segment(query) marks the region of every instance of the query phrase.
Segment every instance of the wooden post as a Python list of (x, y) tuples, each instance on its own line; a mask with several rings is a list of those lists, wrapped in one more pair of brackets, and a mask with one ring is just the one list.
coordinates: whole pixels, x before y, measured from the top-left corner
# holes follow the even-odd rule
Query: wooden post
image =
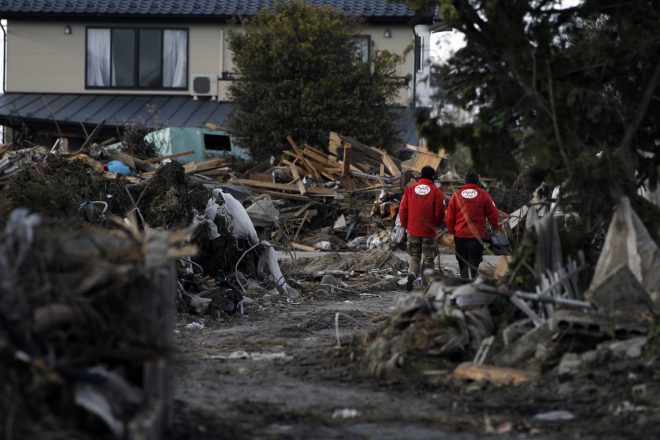
[(343, 158), (342, 178), (351, 177), (350, 168), (351, 162), (351, 158), (352, 146), (348, 143), (344, 143)]

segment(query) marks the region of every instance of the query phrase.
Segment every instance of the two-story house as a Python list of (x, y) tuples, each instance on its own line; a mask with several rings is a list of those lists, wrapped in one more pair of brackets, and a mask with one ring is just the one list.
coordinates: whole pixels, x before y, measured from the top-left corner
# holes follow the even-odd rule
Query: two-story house
[[(65, 137), (75, 145), (103, 120), (102, 136), (114, 136), (127, 122), (143, 120), (151, 127), (202, 127), (206, 122), (221, 126), (232, 108), (227, 95), (228, 86), (236, 76), (227, 41), (229, 32), (237, 27), (237, 18), (250, 16), (263, 7), (273, 6), (273, 0), (0, 0), (0, 17), (5, 40), (5, 74), (0, 106), (0, 124), (6, 127), (6, 141), (12, 141), (12, 135), (20, 131), (30, 133), (34, 142), (48, 145), (56, 138)], [(421, 58), (421, 42), (429, 40), (427, 35), (417, 35), (411, 21), (413, 14), (406, 6), (385, 0), (306, 0), (312, 4), (334, 7), (363, 18), (365, 25), (356, 36), (356, 43), (365, 59), (375, 50), (387, 50), (404, 55), (415, 43), (418, 50), (408, 54), (397, 75), (413, 79), (400, 90), (398, 103), (402, 108), (415, 101), (415, 79), (422, 76), (425, 64)], [(411, 118), (402, 116), (402, 127), (409, 128)], [(414, 130), (408, 130), (408, 136), (414, 136)]]

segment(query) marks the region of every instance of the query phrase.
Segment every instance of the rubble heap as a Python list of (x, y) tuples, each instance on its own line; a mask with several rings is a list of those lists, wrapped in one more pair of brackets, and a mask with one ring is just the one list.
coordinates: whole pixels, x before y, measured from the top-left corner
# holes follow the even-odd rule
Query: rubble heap
[(561, 243), (553, 238), (557, 234), (554, 216), (543, 217), (535, 223), (539, 237), (536, 253), (543, 275), (535, 293), (510, 289), (506, 282), (497, 283), (480, 277), (472, 283), (465, 284), (438, 274), (423, 294), (402, 297), (393, 311), (378, 328), (364, 337), (357, 346), (365, 365), (372, 374), (397, 380), (419, 379), (443, 370), (456, 380), (473, 380), (504, 384), (514, 384), (537, 379), (540, 373), (552, 372), (564, 379), (586, 373), (606, 360), (643, 359), (638, 365), (641, 370), (650, 372), (657, 367), (657, 347), (656, 320), (660, 305), (658, 298), (660, 263), (660, 251), (631, 207), (624, 197), (615, 213), (591, 282), (585, 288), (578, 275), (586, 268), (583, 257), (561, 264)]

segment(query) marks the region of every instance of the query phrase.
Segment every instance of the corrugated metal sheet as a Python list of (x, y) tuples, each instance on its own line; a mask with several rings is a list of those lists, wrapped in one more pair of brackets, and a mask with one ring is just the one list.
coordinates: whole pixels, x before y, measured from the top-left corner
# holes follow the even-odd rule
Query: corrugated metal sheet
[[(207, 123), (223, 126), (232, 109), (232, 104), (226, 102), (220, 103), (213, 101), (196, 101), (186, 96), (150, 96), (74, 94), (34, 94), (8, 93), (0, 96), (0, 125), (19, 126), (23, 121), (27, 124), (54, 125), (54, 120), (59, 124), (79, 128), (81, 124), (94, 127), (105, 118), (104, 128), (122, 127), (127, 122), (144, 121), (148, 127), (156, 129), (167, 127), (202, 127)], [(395, 107), (391, 109), (396, 115), (396, 127), (403, 141), (417, 146), (419, 138), (416, 131), (413, 108)]]
[(6, 125), (13, 125), (20, 121), (35, 123), (51, 123), (56, 120), (59, 124), (89, 125), (94, 126), (105, 118), (105, 127), (122, 126), (127, 122), (145, 121), (148, 126), (156, 128), (165, 126), (180, 127), (201, 127), (208, 122), (222, 126), (231, 109), (231, 104), (212, 101), (196, 101), (187, 96), (146, 96), (71, 94), (34, 94), (8, 93), (0, 96), (0, 122)]

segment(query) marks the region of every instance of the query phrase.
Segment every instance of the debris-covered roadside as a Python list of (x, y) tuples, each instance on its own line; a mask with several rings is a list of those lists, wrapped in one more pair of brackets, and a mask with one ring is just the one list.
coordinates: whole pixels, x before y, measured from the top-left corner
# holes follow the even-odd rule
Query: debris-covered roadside
[[(387, 200), (386, 185), (398, 193), (391, 174), (368, 175), (374, 166), (355, 162), (352, 173), (343, 174), (343, 163), (349, 168), (350, 144), (341, 144), (347, 152), (338, 166), (307, 145), (300, 151), (291, 140), (294, 157), (268, 169), (267, 177), (253, 170), (243, 175), (229, 167), (231, 157), (181, 165), (170, 157), (151, 157), (149, 148), (108, 149), (104, 144), (87, 143), (75, 153), (37, 146), (18, 151), (3, 145), (0, 166), (0, 224), (4, 229), (0, 257), (3, 275), (0, 308), (0, 367), (3, 371), (2, 428), (6, 438), (42, 437), (48, 432), (66, 437), (123, 438), (161, 438), (172, 417), (171, 370), (172, 337), (175, 327), (192, 330), (222, 323), (230, 317), (261, 313), (273, 305), (293, 305), (319, 298), (354, 298), (396, 288), (406, 266), (391, 250), (402, 241), (402, 231), (395, 226), (396, 201)], [(310, 249), (362, 249), (349, 263), (330, 253), (321, 270), (313, 270), (295, 257), (280, 267), (275, 246), (286, 254), (297, 248), (306, 249), (305, 241)], [(398, 173), (397, 165), (385, 152), (356, 144)], [(297, 165), (304, 177), (295, 177)], [(374, 193), (382, 196), (373, 204)], [(292, 186), (299, 196), (291, 197)]]
[[(510, 418), (487, 424), (487, 432), (512, 432), (541, 433), (534, 425), (543, 422), (563, 422), (598, 415), (606, 429), (624, 421), (638, 425), (622, 432), (649, 432), (660, 422), (660, 404), (654, 395), (660, 382), (657, 373), (660, 363), (657, 313), (660, 309), (660, 251), (627, 199), (623, 198), (613, 216), (596, 266), (589, 272), (582, 253), (563, 261), (556, 219), (552, 214), (539, 219), (532, 210), (527, 222), (536, 234), (536, 267), (541, 275), (539, 284), (530, 292), (513, 287), (508, 279), (479, 278), (470, 284), (438, 274), (423, 294), (400, 297), (394, 309), (377, 328), (354, 340), (349, 349), (351, 359), (358, 359), (360, 368), (388, 382), (443, 389), (448, 392), (471, 394), (463, 404), (477, 411), (491, 408), (487, 401), (508, 403), (497, 412)], [(556, 410), (528, 414), (526, 423), (515, 425), (521, 417), (517, 410), (528, 401), (552, 401)], [(585, 399), (597, 406), (576, 405)]]
[[(660, 295), (660, 251), (628, 201), (623, 198), (596, 253), (562, 252), (562, 232), (554, 209), (548, 188), (495, 196), (510, 213), (500, 211), (503, 231), (516, 251), (472, 283), (456, 278), (456, 271), (434, 272), (415, 294), (399, 294), (406, 279), (405, 234), (396, 217), (401, 193), (424, 165), (440, 168), (445, 156), (421, 150), (409, 161), (400, 161), (381, 150), (331, 132), (328, 152), (292, 141), (279, 163), (264, 163), (240, 173), (230, 157), (182, 165), (171, 157), (141, 157), (95, 144), (73, 153), (36, 147), (18, 151), (3, 147), (0, 163), (0, 223), (5, 231), (0, 240), (0, 267), (3, 272), (0, 300), (0, 381), (7, 391), (0, 402), (6, 438), (22, 438), (54, 431), (53, 438), (158, 438), (170, 423), (194, 408), (172, 400), (172, 336), (188, 345), (178, 356), (207, 372), (218, 361), (227, 375), (244, 374), (231, 368), (233, 361), (275, 363), (285, 368), (270, 379), (287, 381), (300, 373), (312, 380), (305, 392), (313, 393), (318, 381), (337, 378), (363, 386), (373, 383), (458, 396), (456, 416), (477, 432), (535, 432), (537, 422), (580, 419), (581, 412), (560, 406), (561, 398), (597, 399), (600, 415), (632, 419), (646, 428), (657, 421), (657, 314)], [(511, 397), (509, 411), (498, 411), (504, 419), (472, 420), (469, 412), (486, 410), (482, 398), (502, 403), (505, 394)], [(560, 400), (527, 406), (523, 422), (515, 395), (538, 402), (551, 386)], [(330, 420), (359, 419), (363, 409), (339, 407), (329, 413)], [(450, 169), (439, 178), (447, 197), (463, 182)], [(209, 341), (209, 333), (236, 327), (234, 339)], [(214, 375), (184, 371), (183, 384), (197, 377), (207, 387)], [(442, 252), (451, 254), (452, 236), (437, 237)], [(247, 322), (266, 331), (243, 340)], [(491, 254), (509, 253), (513, 248), (489, 246)], [(314, 251), (313, 257), (301, 258), (295, 251)], [(264, 325), (270, 319), (283, 319), (282, 323)], [(273, 343), (290, 349), (272, 351)], [(203, 347), (223, 348), (213, 354)], [(385, 416), (374, 409), (375, 421)]]

